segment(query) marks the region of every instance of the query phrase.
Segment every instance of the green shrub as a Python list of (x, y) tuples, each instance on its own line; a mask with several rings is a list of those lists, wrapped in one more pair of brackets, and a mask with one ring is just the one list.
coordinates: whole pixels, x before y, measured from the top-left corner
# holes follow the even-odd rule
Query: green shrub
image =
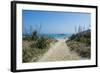
[(23, 36), (23, 40), (31, 41), (35, 41), (38, 40), (39, 36), (37, 33), (37, 31), (33, 31), (32, 34), (33, 35), (27, 36)]
[(90, 58), (91, 56), (91, 47), (86, 45), (86, 44), (74, 41), (67, 41), (67, 45), (69, 46), (71, 51), (75, 51), (75, 52), (79, 54), (77, 55), (81, 55), (79, 56), (86, 58)]
[[(28, 43), (28, 45), (25, 45), (25, 43), (23, 43), (23, 46), (24, 46), (22, 50), (22, 61), (23, 63), (27, 63), (27, 62), (35, 62), (38, 61), (38, 60), (41, 56), (43, 56), (43, 54), (48, 50), (48, 48), (45, 48), (45, 49), (41, 49), (37, 47), (37, 42), (34, 42), (34, 41), (29, 41), (29, 42), (27, 42)], [(22, 41), (25, 42), (25, 41)], [(28, 46), (29, 45), (29, 46)]]
[(31, 39), (31, 37), (29, 36), (24, 36), (23, 39), (24, 40), (30, 41)]
[(69, 40), (71, 40), (75, 39), (76, 35), (74, 33), (70, 38), (69, 36)]
[(36, 44), (36, 47), (40, 49), (46, 48), (49, 47), (50, 44), (47, 40), (47, 38), (42, 37), (39, 39), (38, 40)]
[(81, 33), (73, 34), (70, 38), (69, 36), (69, 41), (73, 40), (74, 41), (84, 43), (88, 46), (91, 45), (91, 31), (85, 31), (83, 32), (79, 32)]
[(31, 38), (32, 36), (32, 40), (36, 41), (39, 37), (37, 33), (37, 31), (35, 31), (33, 32)]
[(84, 48), (80, 50), (79, 54), (83, 57), (85, 57), (90, 58), (91, 54), (91, 52), (90, 48), (86, 47), (88, 48)]
[(33, 56), (33, 52), (32, 49), (29, 48), (29, 49), (24, 48), (22, 51), (23, 51), (22, 54), (23, 60), (21, 61), (25, 62), (29, 62), (32, 58)]

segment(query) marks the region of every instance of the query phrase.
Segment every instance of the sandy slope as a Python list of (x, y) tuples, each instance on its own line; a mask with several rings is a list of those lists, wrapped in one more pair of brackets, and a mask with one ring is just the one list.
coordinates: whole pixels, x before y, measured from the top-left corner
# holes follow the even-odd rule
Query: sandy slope
[(66, 43), (65, 44), (65, 39), (58, 39), (58, 42), (52, 45), (49, 50), (45, 53), (43, 57), (39, 59), (39, 62), (48, 61), (57, 61), (70, 60), (77, 60), (81, 58), (75, 53), (70, 51)]

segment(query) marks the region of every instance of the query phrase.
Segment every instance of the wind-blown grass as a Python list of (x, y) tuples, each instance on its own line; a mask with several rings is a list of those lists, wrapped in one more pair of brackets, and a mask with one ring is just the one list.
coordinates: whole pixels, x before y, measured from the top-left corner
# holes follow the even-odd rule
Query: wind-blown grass
[(23, 63), (32, 62), (36, 62), (42, 55), (43, 57), (43, 55), (49, 48), (51, 43), (57, 42), (56, 41), (56, 40), (44, 37), (40, 37), (37, 33), (38, 32), (34, 31), (31, 36), (29, 36), (23, 37), (23, 43), (22, 56), (23, 60), (22, 58)]
[(48, 49), (47, 48), (43, 49), (33, 48), (23, 48), (23, 61), (24, 63), (31, 62), (36, 62), (42, 55), (43, 57), (43, 55)]
[(66, 41), (67, 45), (69, 46), (71, 51), (75, 51), (76, 52), (82, 57), (86, 58), (90, 58), (91, 56), (91, 31), (89, 30), (82, 32), (75, 34), (74, 34), (70, 37), (68, 41)]

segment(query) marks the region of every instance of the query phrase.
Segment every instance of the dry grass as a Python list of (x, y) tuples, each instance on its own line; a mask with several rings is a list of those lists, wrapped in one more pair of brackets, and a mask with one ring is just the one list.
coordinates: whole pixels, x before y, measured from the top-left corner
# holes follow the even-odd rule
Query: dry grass
[(86, 45), (86, 44), (74, 41), (67, 41), (67, 45), (69, 46), (71, 51), (74, 51), (78, 53), (81, 57), (86, 58), (90, 58), (91, 56), (91, 47)]
[(23, 47), (22, 52), (22, 57), (23, 55), (22, 59), (23, 63), (31, 62), (35, 62), (41, 57), (42, 57), (45, 52), (49, 49), (51, 42), (54, 43), (58, 41), (51, 39), (40, 39), (42, 40), (34, 41), (23, 40), (22, 45), (22, 49)]

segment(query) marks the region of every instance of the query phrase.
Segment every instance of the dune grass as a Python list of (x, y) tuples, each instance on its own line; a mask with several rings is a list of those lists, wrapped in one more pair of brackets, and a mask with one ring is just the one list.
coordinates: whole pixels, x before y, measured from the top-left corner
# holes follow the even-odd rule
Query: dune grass
[(90, 46), (86, 46), (86, 44), (74, 41), (68, 41), (67, 44), (70, 48), (71, 51), (74, 51), (78, 53), (78, 55), (84, 58), (90, 58), (91, 56), (91, 51)]
[(42, 55), (43, 57), (43, 55), (48, 49), (47, 48), (43, 49), (33, 48), (23, 48), (23, 61), (24, 63), (31, 62), (36, 62)]
[(79, 32), (81, 33), (74, 34), (70, 37), (68, 41), (66, 41), (67, 45), (69, 46), (71, 51), (74, 51), (78, 53), (78, 55), (79, 55), (84, 58), (91, 58), (91, 31), (89, 30), (90, 31)]
[(23, 41), (22, 46), (23, 44), (22, 55), (22, 59), (23, 63), (32, 62), (36, 62), (42, 55), (43, 57), (43, 55), (49, 48), (51, 43), (58, 42), (54, 39), (47, 38), (45, 37), (41, 37), (38, 35), (37, 34), (36, 30), (35, 32), (32, 32), (34, 33), (30, 36), (23, 37)]

